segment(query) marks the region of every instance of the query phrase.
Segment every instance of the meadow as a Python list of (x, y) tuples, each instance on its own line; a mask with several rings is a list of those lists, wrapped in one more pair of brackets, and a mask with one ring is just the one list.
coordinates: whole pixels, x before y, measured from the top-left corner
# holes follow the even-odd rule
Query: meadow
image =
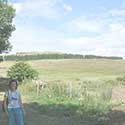
[[(39, 76), (40, 79), (48, 81), (57, 80), (78, 80), (76, 79), (84, 80), (88, 80), (109, 79), (113, 79), (119, 76), (123, 76), (125, 74), (125, 70), (124, 65), (125, 67), (125, 61), (123, 60), (110, 60), (92, 59), (79, 59), (73, 60), (75, 59), (67, 60), (69, 59), (66, 59), (62, 60), (47, 60), (31, 61), (27, 61), (32, 67), (38, 71), (40, 75)], [(9, 62), (0, 63), (0, 76), (6, 77), (6, 72), (10, 66), (11, 66), (16, 62), (12, 61), (7, 61)]]
[[(114, 89), (116, 93), (118, 87), (124, 88), (124, 81), (120, 82), (116, 80), (119, 77), (125, 76), (125, 60), (108, 60), (104, 59), (100, 60), (92, 59), (65, 59), (63, 60), (45, 60), (31, 61), (27, 61), (31, 66), (39, 72), (39, 78), (46, 83), (46, 86), (37, 97), (36, 92), (36, 87), (33, 81), (28, 80), (23, 82), (19, 87), (19, 88), (23, 95), (23, 99), (25, 103), (27, 108), (28, 106), (35, 110), (39, 116), (45, 115), (49, 117), (60, 118), (69, 118), (70, 124), (67, 120), (67, 123), (62, 123), (62, 125), (82, 125), (84, 121), (86, 125), (102, 125), (100, 124), (106, 125), (108, 119), (106, 114), (109, 114), (113, 109), (116, 106), (124, 105), (124, 99), (117, 102), (117, 99), (114, 99)], [(0, 77), (6, 77), (6, 72), (12, 65), (17, 62), (11, 61), (6, 62), (0, 62)], [(70, 91), (69, 84), (70, 86), (69, 82), (73, 83)], [(72, 120), (72, 119), (75, 119), (74, 124)], [(122, 96), (121, 94), (117, 96)]]

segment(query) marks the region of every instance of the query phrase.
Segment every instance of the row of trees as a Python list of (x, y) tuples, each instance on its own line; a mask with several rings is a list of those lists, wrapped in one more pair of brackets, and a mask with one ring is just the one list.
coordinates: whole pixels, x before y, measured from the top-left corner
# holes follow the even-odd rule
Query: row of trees
[(85, 58), (88, 59), (108, 59), (121, 60), (123, 59), (123, 57), (111, 56), (102, 56), (90, 55), (85, 55)]
[[(24, 61), (33, 60), (48, 59), (82, 59), (83, 57), (83, 55), (75, 54), (38, 54), (36, 55), (9, 55), (4, 57), (5, 60), (8, 61), (16, 61), (14, 60), (19, 61)], [(3, 61), (2, 55), (0, 58), (1, 61)]]
[[(108, 57), (102, 56), (88, 55), (82, 56), (84, 55), (76, 54), (34, 54), (32, 55), (12, 55), (4, 56), (4, 60), (9, 61), (24, 61), (33, 60), (48, 59), (110, 59), (117, 60), (121, 60), (124, 58), (120, 57)], [(1, 55), (0, 57), (0, 61), (3, 61), (3, 57)]]

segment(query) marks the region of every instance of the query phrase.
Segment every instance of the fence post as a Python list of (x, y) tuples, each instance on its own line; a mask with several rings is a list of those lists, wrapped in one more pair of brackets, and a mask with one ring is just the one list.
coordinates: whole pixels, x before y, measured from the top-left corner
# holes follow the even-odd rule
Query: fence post
[(70, 80), (68, 83), (68, 95), (71, 99), (72, 95), (72, 82)]
[(39, 81), (37, 84), (37, 96), (39, 96), (39, 88), (40, 90), (39, 85)]

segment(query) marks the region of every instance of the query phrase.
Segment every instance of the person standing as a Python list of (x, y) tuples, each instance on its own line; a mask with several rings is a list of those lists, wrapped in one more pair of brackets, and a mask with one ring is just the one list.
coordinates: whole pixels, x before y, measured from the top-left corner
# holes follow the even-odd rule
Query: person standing
[(19, 93), (17, 82), (16, 80), (10, 80), (9, 85), (9, 89), (6, 93), (5, 91), (4, 102), (4, 107), (6, 114), (8, 118), (8, 125), (24, 125), (23, 120), (23, 112), (25, 112), (23, 106), (20, 91)]

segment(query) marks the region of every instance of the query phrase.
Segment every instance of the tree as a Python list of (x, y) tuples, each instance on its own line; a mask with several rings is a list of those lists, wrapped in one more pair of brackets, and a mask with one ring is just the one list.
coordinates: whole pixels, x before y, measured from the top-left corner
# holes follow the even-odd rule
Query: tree
[(7, 76), (12, 79), (16, 79), (20, 82), (24, 81), (22, 80), (30, 79), (34, 79), (38, 77), (38, 72), (34, 69), (27, 63), (21, 62), (19, 62), (17, 63), (12, 66), (11, 66), (7, 72)]
[(4, 52), (9, 52), (11, 50), (12, 46), (9, 41), (9, 37), (10, 38), (12, 33), (15, 29), (14, 25), (12, 24), (13, 20), (13, 19), (15, 16), (15, 11), (12, 6), (8, 4), (7, 0), (0, 0), (0, 54)]

